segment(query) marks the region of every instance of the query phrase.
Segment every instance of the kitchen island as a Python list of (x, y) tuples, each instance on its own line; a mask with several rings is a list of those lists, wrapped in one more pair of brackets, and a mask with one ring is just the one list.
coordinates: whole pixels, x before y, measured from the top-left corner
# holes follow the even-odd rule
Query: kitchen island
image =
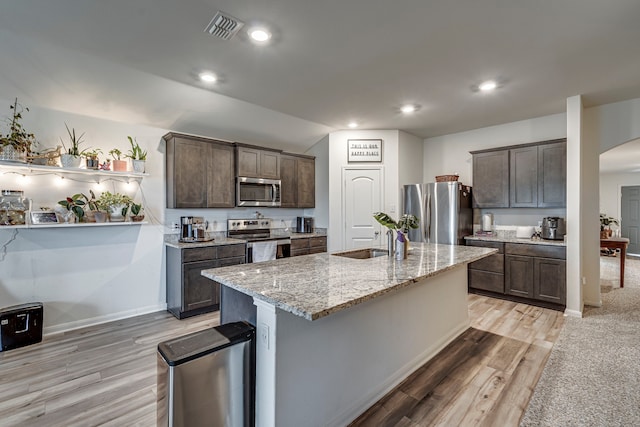
[(326, 253), (295, 257), (260, 263), (204, 270), (203, 275), (223, 285), (250, 296), (257, 307), (256, 386), (256, 426), (304, 426), (346, 425), (468, 328), (467, 297), (467, 264), (494, 253), (494, 249), (428, 244), (413, 244), (407, 259), (399, 261), (387, 256), (358, 259)]

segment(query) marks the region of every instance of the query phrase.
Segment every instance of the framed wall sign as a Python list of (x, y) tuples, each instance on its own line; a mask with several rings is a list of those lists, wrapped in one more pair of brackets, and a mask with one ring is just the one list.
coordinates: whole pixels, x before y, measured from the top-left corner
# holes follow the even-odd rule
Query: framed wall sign
[(348, 139), (348, 162), (382, 162), (382, 139)]
[(56, 213), (53, 211), (32, 211), (30, 215), (31, 215), (31, 224), (47, 224), (58, 223), (58, 219)]

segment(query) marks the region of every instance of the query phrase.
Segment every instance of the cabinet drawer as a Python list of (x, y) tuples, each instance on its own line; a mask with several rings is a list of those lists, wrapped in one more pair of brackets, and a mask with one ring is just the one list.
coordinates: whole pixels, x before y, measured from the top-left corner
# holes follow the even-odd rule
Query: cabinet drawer
[(245, 257), (244, 255), (240, 257), (226, 258), (217, 260), (216, 267), (222, 267), (243, 264), (246, 262)]
[(291, 239), (291, 251), (295, 251), (296, 250), (309, 248), (309, 238), (297, 238), (295, 239)]
[(246, 248), (245, 244), (236, 244), (232, 245), (218, 246), (217, 249), (217, 259), (245, 256)]
[(310, 248), (308, 253), (311, 254), (321, 253), (326, 252), (326, 247), (322, 247), (318, 246), (319, 247), (312, 247)]
[(562, 246), (558, 246), (535, 244), (505, 243), (505, 253), (512, 255), (516, 255), (536, 257), (540, 257), (562, 259), (566, 259), (566, 247)]
[(483, 290), (500, 293), (504, 293), (504, 275), (490, 272), (468, 269), (468, 275), (469, 287), (471, 288)]
[(497, 273), (504, 274), (504, 254), (494, 254), (469, 264), (470, 269), (487, 271)]
[(327, 238), (325, 237), (314, 237), (309, 239), (309, 246), (312, 248), (321, 247), (325, 247), (326, 249), (327, 242)]
[(199, 261), (204, 261), (216, 259), (217, 255), (216, 247), (212, 246), (213, 247), (194, 248), (182, 249), (182, 263), (190, 262)]
[(504, 253), (504, 245), (506, 245), (502, 242), (478, 241), (480, 240), (466, 240), (466, 246), (482, 247), (493, 248), (498, 249), (500, 254)]
[(310, 250), (308, 248), (305, 248), (301, 249), (291, 250), (291, 254), (292, 258), (294, 256), (308, 255)]

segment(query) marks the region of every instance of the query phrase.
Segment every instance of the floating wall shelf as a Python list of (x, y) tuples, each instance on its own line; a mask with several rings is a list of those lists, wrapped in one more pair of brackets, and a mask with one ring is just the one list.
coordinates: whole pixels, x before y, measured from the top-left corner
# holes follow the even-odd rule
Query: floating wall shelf
[(147, 173), (120, 172), (111, 171), (97, 170), (78, 168), (64, 168), (53, 166), (26, 164), (4, 161), (0, 161), (0, 168), (4, 174), (11, 173), (34, 176), (51, 174), (63, 177), (68, 177), (76, 175), (82, 175), (98, 182), (110, 179), (126, 182), (133, 180), (140, 180), (144, 177), (150, 175)]

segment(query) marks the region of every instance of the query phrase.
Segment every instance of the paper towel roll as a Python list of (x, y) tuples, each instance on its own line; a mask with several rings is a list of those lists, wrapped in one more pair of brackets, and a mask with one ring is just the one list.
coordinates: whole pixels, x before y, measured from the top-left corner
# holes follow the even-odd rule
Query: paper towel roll
[(482, 231), (493, 231), (493, 214), (489, 213), (482, 215)]

